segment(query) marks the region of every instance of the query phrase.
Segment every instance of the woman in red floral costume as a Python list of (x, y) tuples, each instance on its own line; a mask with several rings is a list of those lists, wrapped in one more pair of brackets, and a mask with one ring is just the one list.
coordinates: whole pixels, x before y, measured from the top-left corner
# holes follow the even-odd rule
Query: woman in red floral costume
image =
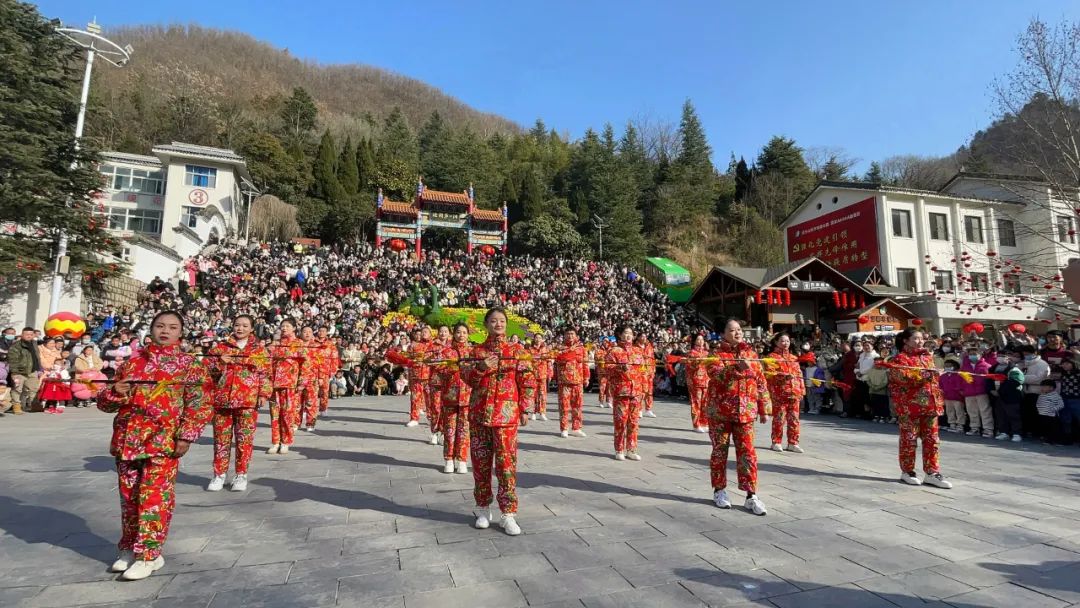
[(613, 415), (615, 459), (620, 461), (628, 459), (636, 461), (642, 460), (636, 450), (639, 412), (642, 406), (644, 356), (640, 348), (634, 345), (634, 331), (626, 326), (616, 328), (617, 344), (607, 352), (605, 369), (608, 376), (608, 389), (613, 401), (614, 410)]
[(686, 377), (690, 395), (691, 422), (692, 426), (697, 432), (704, 433), (708, 432), (708, 420), (705, 403), (709, 380), (708, 375), (708, 364), (703, 360), (711, 355), (704, 335), (697, 334), (694, 338), (686, 366)]
[(484, 321), (488, 336), (484, 343), (474, 347), (470, 357), (474, 361), (462, 365), (462, 378), (471, 388), (469, 411), (471, 438), (470, 451), (474, 469), (474, 497), (479, 510), (475, 524), (478, 529), (488, 529), (492, 516), (489, 508), (492, 501), (491, 477), (493, 464), (498, 483), (498, 503), (502, 513), (501, 526), (508, 535), (517, 535), (522, 532), (515, 519), (517, 508), (516, 484), (517, 440), (518, 426), (526, 426), (535, 388), (535, 380), (523, 347), (506, 340), (507, 315), (500, 307), (487, 310)]
[(555, 369), (560, 416), (560, 437), (567, 438), (571, 432), (577, 437), (586, 437), (582, 429), (583, 421), (583, 388), (589, 384), (589, 369), (584, 346), (580, 344), (576, 330), (571, 327), (564, 330), (562, 347), (555, 353)]
[(546, 346), (544, 337), (541, 333), (534, 337), (534, 344), (531, 350), (534, 361), (537, 388), (535, 398), (535, 402), (531, 419), (548, 421), (546, 414), (548, 382), (552, 375), (553, 366), (552, 357), (552, 351)]
[(213, 395), (214, 476), (207, 488), (208, 491), (220, 491), (225, 483), (235, 436), (236, 453), (235, 476), (230, 487), (232, 491), (245, 491), (247, 486), (247, 472), (252, 452), (259, 408), (268, 402), (273, 392), (270, 355), (252, 335), (254, 318), (245, 314), (234, 318), (232, 336), (225, 341), (214, 346), (206, 360), (207, 366), (217, 385)]
[(653, 411), (653, 397), (656, 368), (655, 350), (653, 345), (645, 334), (641, 333), (635, 337), (635, 345), (641, 353), (644, 361), (642, 369), (642, 407), (639, 411), (639, 417), (657, 417)]
[(773, 451), (784, 452), (783, 444), (785, 420), (788, 440), (787, 451), (797, 453), (804, 453), (799, 443), (800, 437), (800, 421), (799, 416), (802, 399), (806, 391), (804, 378), (797, 358), (791, 351), (791, 339), (787, 333), (780, 333), (772, 339), (771, 361), (766, 367), (766, 376), (773, 411), (771, 442)]
[(201, 434), (213, 412), (206, 398), (213, 384), (205, 368), (195, 357), (179, 350), (184, 327), (181, 315), (170, 310), (156, 315), (151, 323), (152, 344), (121, 365), (114, 376), (115, 384), (99, 396), (98, 408), (107, 413), (115, 413), (110, 451), (116, 460), (121, 501), (122, 535), (119, 543), (120, 555), (110, 568), (114, 572), (123, 572), (121, 580), (143, 580), (165, 564), (161, 552), (166, 539), (175, 504), (174, 486), (180, 459)]
[(308, 354), (301, 340), (295, 335), (296, 325), (290, 318), (281, 322), (280, 340), (271, 346), (273, 400), (271, 404), (271, 447), (267, 450), (268, 454), (287, 454), (294, 439), (294, 431), (299, 422), (299, 401), (298, 386), (301, 374), (300, 369)]
[(737, 461), (738, 486), (746, 495), (745, 508), (757, 515), (766, 515), (765, 506), (756, 494), (757, 486), (757, 458), (753, 443), (755, 417), (764, 424), (772, 406), (763, 370), (754, 349), (744, 341), (741, 322), (732, 318), (725, 323), (723, 336), (715, 355), (718, 361), (709, 365), (708, 370), (710, 380), (706, 407), (712, 448), (710, 467), (715, 504), (721, 508), (730, 508), (731, 504), (726, 491), (726, 470), (729, 442), (734, 439)]
[(432, 365), (432, 381), (438, 379), (438, 385), (442, 387), (441, 402), (441, 419), (440, 424), (443, 434), (444, 473), (468, 474), (468, 462), (470, 437), (468, 416), (471, 387), (462, 380), (460, 366), (450, 362), (469, 357), (472, 349), (469, 343), (469, 328), (465, 323), (459, 323), (454, 327), (452, 341), (438, 354), (438, 358), (447, 362)]
[[(898, 353), (885, 365), (888, 369), (888, 386), (891, 402), (895, 406), (899, 425), (899, 460), (902, 473), (901, 480), (910, 485), (928, 484), (948, 490), (953, 486), (939, 471), (939, 440), (938, 417), (943, 414), (944, 399), (939, 383), (939, 374), (934, 365), (933, 354), (924, 348), (925, 336), (921, 330), (907, 328), (895, 337)], [(921, 482), (915, 472), (915, 453), (918, 439), (922, 441), (922, 458), (925, 477)]]
[[(434, 367), (432, 368), (427, 386), (426, 404), (427, 408), (431, 433), (430, 444), (435, 445), (444, 443), (441, 414), (443, 389), (442, 382), (444, 378), (435, 372)], [(429, 359), (440, 359), (440, 353), (452, 344), (452, 333), (449, 326), (439, 326), (436, 331), (436, 335), (430, 346), (429, 353)]]

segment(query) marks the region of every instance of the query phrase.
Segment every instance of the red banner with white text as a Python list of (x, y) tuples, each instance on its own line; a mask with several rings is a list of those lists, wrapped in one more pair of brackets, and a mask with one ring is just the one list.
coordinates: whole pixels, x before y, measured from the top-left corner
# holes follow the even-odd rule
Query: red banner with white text
[(877, 237), (876, 199), (871, 197), (838, 210), (787, 228), (787, 261), (794, 261), (816, 256), (837, 270), (848, 271), (879, 265), (879, 251)]

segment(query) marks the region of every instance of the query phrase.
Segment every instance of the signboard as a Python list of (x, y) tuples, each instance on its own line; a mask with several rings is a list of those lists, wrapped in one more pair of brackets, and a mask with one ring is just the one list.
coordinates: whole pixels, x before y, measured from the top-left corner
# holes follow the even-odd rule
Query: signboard
[(788, 279), (788, 289), (791, 291), (814, 292), (823, 292), (830, 293), (835, 291), (834, 287), (829, 283), (824, 281), (805, 281), (792, 277)]
[(189, 192), (188, 196), (188, 200), (192, 205), (199, 206), (203, 206), (207, 204), (209, 200), (209, 197), (206, 191), (201, 189), (194, 189)]
[(416, 238), (416, 230), (413, 226), (389, 225), (386, 221), (381, 222), (378, 232), (381, 237), (397, 237), (409, 239), (413, 239)]
[(876, 199), (871, 197), (838, 210), (787, 228), (787, 260), (792, 261), (817, 257), (839, 271), (848, 271), (879, 265), (879, 251), (877, 239)]

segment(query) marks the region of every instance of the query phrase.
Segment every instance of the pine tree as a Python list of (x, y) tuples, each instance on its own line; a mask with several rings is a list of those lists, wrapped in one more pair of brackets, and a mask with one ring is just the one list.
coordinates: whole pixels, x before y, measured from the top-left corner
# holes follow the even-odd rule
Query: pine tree
[(744, 158), (740, 157), (735, 170), (735, 201), (740, 202), (746, 197), (750, 190), (753, 177), (753, 171), (748, 167)]
[(821, 168), (822, 174), (822, 178), (829, 181), (843, 181), (847, 179), (847, 168), (833, 154)]
[(256, 186), (263, 193), (275, 195), (285, 203), (294, 204), (308, 191), (310, 177), (305, 166), (286, 151), (277, 137), (267, 132), (257, 132), (251, 134), (241, 142), (238, 151), (244, 158)]
[(543, 120), (538, 117), (533, 127), (529, 132), (530, 137), (539, 145), (545, 144), (548, 136), (548, 130)]
[(374, 148), (370, 139), (362, 139), (358, 146), (356, 154), (357, 162), (358, 184), (358, 192), (363, 196), (374, 196), (373, 187), (376, 171)]
[(376, 187), (382, 187), (387, 195), (402, 200), (411, 200), (414, 196), (419, 167), (419, 148), (417, 140), (400, 108), (395, 107), (385, 120), (382, 131), (376, 156)]
[(867, 182), (880, 184), (884, 179), (881, 164), (875, 161), (870, 163), (870, 167), (863, 177), (863, 181)]
[(345, 200), (345, 193), (338, 179), (335, 168), (337, 157), (335, 142), (328, 129), (322, 137), (317, 151), (313, 169), (313, 179), (310, 196), (332, 204)]
[(359, 193), (359, 184), (360, 182), (356, 149), (352, 144), (351, 137), (347, 137), (341, 153), (337, 168), (339, 172), (337, 176), (345, 195), (350, 198), (355, 198)]
[(803, 151), (792, 139), (781, 136), (773, 136), (759, 154), (756, 165), (760, 174), (765, 175), (777, 172), (789, 178), (802, 180), (807, 179), (813, 181), (814, 177), (803, 157)]
[(681, 144), (679, 154), (674, 164), (688, 174), (695, 177), (710, 175), (715, 171), (711, 161), (711, 149), (709, 145), (702, 125), (690, 100), (685, 100), (683, 107), (679, 130), (679, 136)]
[(314, 101), (306, 90), (301, 87), (295, 87), (292, 95), (285, 103), (281, 111), (281, 117), (285, 126), (285, 130), (293, 139), (300, 140), (306, 139), (315, 127), (318, 113)]

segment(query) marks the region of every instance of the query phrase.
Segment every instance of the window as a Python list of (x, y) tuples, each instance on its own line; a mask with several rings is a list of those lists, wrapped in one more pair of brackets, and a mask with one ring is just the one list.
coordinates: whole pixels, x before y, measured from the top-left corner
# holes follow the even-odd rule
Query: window
[(189, 228), (194, 229), (197, 227), (198, 221), (198, 217), (200, 210), (198, 207), (188, 206), (183, 206), (182, 211), (181, 224)]
[(1063, 243), (1072, 244), (1076, 244), (1076, 235), (1074, 225), (1073, 218), (1069, 216), (1059, 216), (1057, 224), (1059, 241)]
[(987, 273), (975, 272), (970, 273), (971, 283), (971, 287), (978, 292), (989, 292), (989, 282)]
[(141, 209), (130, 209), (115, 207), (111, 207), (107, 209), (108, 221), (108, 229), (130, 231), (156, 235), (160, 235), (162, 220), (162, 211)]
[(953, 273), (950, 271), (939, 270), (935, 272), (934, 282), (936, 290), (941, 291), (951, 290), (954, 288), (953, 281)]
[(897, 278), (897, 287), (904, 290), (909, 291), (913, 293), (917, 291), (916, 278), (916, 273), (915, 269), (907, 268), (896, 268)]
[(938, 213), (929, 213), (930, 233), (931, 240), (943, 240), (947, 241), (949, 239), (947, 218), (946, 214)]
[(1015, 223), (1011, 220), (1003, 219), (998, 219), (997, 224), (1000, 246), (1007, 247), (1016, 247)]
[(1021, 292), (1020, 280), (1016, 277), (1009, 276), (1004, 278), (1002, 291), (1009, 294), (1020, 294)]
[(216, 169), (212, 168), (193, 165), (186, 165), (185, 170), (185, 185), (206, 188), (212, 188), (216, 187)]
[(106, 187), (113, 190), (134, 192), (148, 194), (162, 194), (164, 181), (162, 170), (148, 170), (117, 167), (106, 164), (100, 166), (99, 170), (102, 175), (106, 177)]
[(977, 216), (964, 216), (965, 241), (971, 243), (984, 243), (984, 238), (982, 230), (982, 218)]
[(131, 248), (126, 246), (121, 249), (120, 255), (120, 259), (125, 262), (131, 262)]
[(892, 226), (892, 232), (894, 236), (907, 238), (911, 238), (912, 234), (911, 225), (911, 214), (909, 210), (896, 209), (891, 210)]

